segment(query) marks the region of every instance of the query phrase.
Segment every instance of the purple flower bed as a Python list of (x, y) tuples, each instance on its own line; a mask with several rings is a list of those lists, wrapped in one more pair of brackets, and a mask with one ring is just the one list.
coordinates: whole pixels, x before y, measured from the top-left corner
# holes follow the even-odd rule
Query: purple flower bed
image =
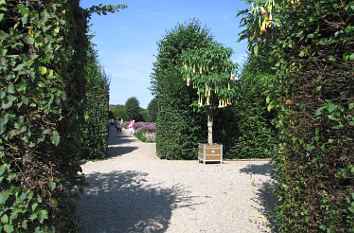
[[(156, 131), (156, 123), (146, 122), (136, 122), (134, 128), (136, 132), (140, 132), (155, 133)], [(129, 123), (129, 121), (125, 121), (122, 125), (128, 127)]]
[(136, 122), (134, 127), (137, 132), (141, 132), (154, 133), (156, 132), (156, 123), (146, 122)]

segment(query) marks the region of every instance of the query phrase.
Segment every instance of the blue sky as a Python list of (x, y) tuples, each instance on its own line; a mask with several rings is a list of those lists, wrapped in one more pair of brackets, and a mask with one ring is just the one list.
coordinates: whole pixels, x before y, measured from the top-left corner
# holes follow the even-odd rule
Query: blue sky
[(246, 2), (238, 0), (138, 0), (113, 1), (115, 0), (81, 0), (80, 5), (85, 8), (101, 3), (104, 4), (127, 4), (127, 8), (115, 14), (101, 15), (94, 14), (91, 21), (91, 31), (95, 36), (93, 40), (98, 51), (100, 63), (104, 68), (111, 80), (110, 87), (110, 104), (125, 104), (126, 100), (131, 97), (136, 97), (142, 108), (146, 108), (153, 97), (149, 89), (150, 85), (150, 76), (157, 51), (157, 47), (156, 43), (162, 39), (166, 32), (172, 29), (179, 23), (184, 23), (194, 18), (199, 19), (200, 23), (210, 29), (216, 40), (227, 47), (230, 47), (235, 51), (231, 60), (240, 64), (246, 59), (247, 53), (247, 46), (246, 41), (237, 42), (238, 34), (241, 30), (239, 27), (240, 18), (236, 18), (237, 11), (247, 8)]

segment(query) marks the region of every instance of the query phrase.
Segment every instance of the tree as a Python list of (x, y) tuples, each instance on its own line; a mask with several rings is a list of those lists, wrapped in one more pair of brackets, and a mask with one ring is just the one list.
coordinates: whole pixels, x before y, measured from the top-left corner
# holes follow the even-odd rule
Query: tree
[(128, 99), (125, 104), (125, 113), (128, 120), (133, 120), (139, 121), (141, 118), (139, 113), (141, 110), (139, 103), (136, 97), (132, 97)]
[(234, 82), (234, 75), (237, 69), (237, 65), (235, 65), (231, 62), (230, 58), (232, 51), (215, 42), (209, 43), (206, 47), (194, 49), (184, 50), (181, 56), (183, 78), (188, 86), (192, 85), (193, 89), (198, 89), (197, 93), (198, 95), (198, 107), (200, 108), (205, 107), (207, 114), (208, 140), (208, 144), (213, 144), (213, 135), (212, 131), (213, 125), (213, 111), (215, 109), (217, 102), (219, 108), (223, 108), (231, 104), (235, 95)]
[(148, 105), (147, 110), (152, 121), (155, 122), (156, 122), (158, 107), (158, 100), (156, 97), (152, 99)]

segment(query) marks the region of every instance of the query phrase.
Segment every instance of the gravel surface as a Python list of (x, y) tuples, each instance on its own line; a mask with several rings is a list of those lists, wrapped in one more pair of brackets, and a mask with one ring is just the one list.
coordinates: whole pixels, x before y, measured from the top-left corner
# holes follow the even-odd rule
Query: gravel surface
[(104, 160), (87, 162), (81, 166), (90, 186), (85, 189), (78, 202), (78, 214), (81, 218), (79, 232), (89, 232), (96, 233), (115, 232), (119, 233), (132, 232), (157, 232), (180, 233), (212, 232), (223, 233), (247, 233), (270, 232), (267, 217), (269, 209), (274, 201), (270, 191), (270, 186), (274, 182), (271, 178), (272, 167), (267, 160), (241, 161), (226, 161), (222, 164), (203, 164), (196, 161), (181, 161), (161, 160), (156, 157), (155, 143), (142, 143), (132, 136), (125, 129), (118, 137), (111, 127), (109, 142), (109, 158)]

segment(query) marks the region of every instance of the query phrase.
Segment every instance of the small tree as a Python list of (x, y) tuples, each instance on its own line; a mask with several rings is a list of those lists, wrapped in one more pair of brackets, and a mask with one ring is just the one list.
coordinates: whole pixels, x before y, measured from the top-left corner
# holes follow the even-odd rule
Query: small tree
[(197, 106), (202, 109), (204, 106), (207, 113), (208, 141), (208, 145), (213, 143), (212, 129), (213, 125), (213, 112), (216, 108), (216, 103), (220, 109), (231, 105), (232, 101), (236, 94), (233, 81), (235, 73), (237, 69), (237, 64), (233, 64), (230, 59), (232, 52), (232, 48), (224, 48), (220, 43), (212, 42), (207, 47), (198, 49), (182, 51), (181, 60), (183, 61), (181, 69), (184, 75), (183, 78), (188, 86), (192, 85), (193, 89), (198, 89), (197, 93), (198, 95), (198, 101)]
[(141, 110), (138, 100), (137, 101), (136, 97), (132, 97), (128, 99), (125, 104), (125, 111), (127, 119), (129, 120), (133, 119), (137, 121), (141, 118), (139, 113)]

